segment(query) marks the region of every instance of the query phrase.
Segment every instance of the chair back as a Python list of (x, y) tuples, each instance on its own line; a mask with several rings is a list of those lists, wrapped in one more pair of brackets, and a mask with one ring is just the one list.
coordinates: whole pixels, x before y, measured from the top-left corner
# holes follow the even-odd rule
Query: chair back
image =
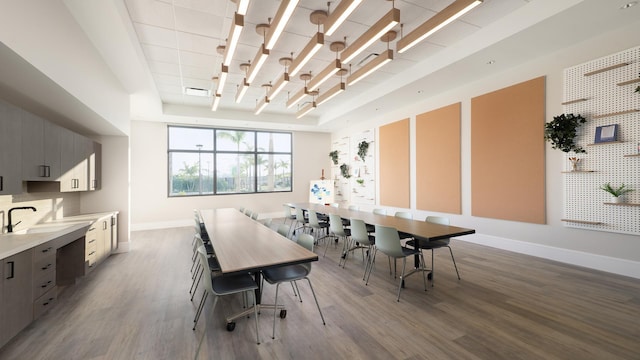
[(386, 210), (384, 209), (377, 208), (372, 210), (373, 214), (382, 215), (386, 215)]
[(312, 235), (308, 234), (300, 234), (297, 238), (297, 243), (302, 246), (308, 250), (313, 252), (314, 248), (314, 238)]
[(369, 236), (367, 231), (365, 222), (360, 219), (351, 218), (350, 220), (351, 236), (352, 240), (366, 246), (372, 245), (369, 239)]
[(337, 236), (346, 236), (343, 225), (342, 220), (342, 219), (339, 215), (335, 214), (329, 214), (329, 218), (330, 230), (331, 233)]
[(252, 213), (252, 211), (248, 209), (246, 209), (244, 213), (244, 215), (245, 215), (249, 217), (251, 217)]
[(348, 208), (348, 210), (355, 211), (359, 211), (359, 206), (355, 205), (349, 205)]
[(253, 212), (251, 216), (251, 219), (256, 220), (258, 219), (259, 213), (255, 212)]
[(399, 211), (395, 213), (395, 217), (412, 220), (413, 218), (413, 217), (411, 212)]
[(315, 228), (319, 228), (320, 226), (318, 218), (316, 211), (312, 210), (308, 210), (308, 221), (310, 226)]
[(267, 218), (263, 220), (262, 224), (267, 227), (271, 227), (270, 226), (272, 223), (272, 218)]
[(302, 208), (296, 207), (296, 221), (303, 223), (305, 222), (305, 220), (303, 210)]
[(294, 216), (292, 216), (291, 207), (285, 204), (283, 204), (284, 211), (284, 215), (285, 219), (290, 219)]
[(281, 235), (288, 238), (290, 227), (290, 226), (283, 224), (278, 227), (277, 232)]
[(391, 257), (397, 258), (400, 257), (404, 257), (404, 255), (400, 241), (400, 237), (396, 228), (390, 227), (385, 226), (375, 225), (376, 241), (376, 248)]
[(425, 220), (427, 222), (444, 225), (450, 225), (450, 223), (449, 218), (445, 217), (437, 216), (427, 216)]
[(209, 264), (207, 258), (206, 250), (203, 244), (197, 249), (201, 267), (204, 269), (203, 273), (205, 289), (212, 295), (217, 295), (214, 291), (213, 292), (211, 271), (209, 271)]

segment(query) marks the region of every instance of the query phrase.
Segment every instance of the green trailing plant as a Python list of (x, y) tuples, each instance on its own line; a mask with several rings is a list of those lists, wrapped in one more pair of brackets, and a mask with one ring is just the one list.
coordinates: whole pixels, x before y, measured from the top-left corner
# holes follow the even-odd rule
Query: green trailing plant
[(564, 152), (586, 153), (587, 152), (575, 143), (575, 138), (577, 135), (577, 128), (582, 124), (586, 122), (586, 119), (580, 115), (568, 114), (562, 114), (558, 116), (554, 116), (554, 120), (545, 124), (545, 139), (551, 143), (553, 149), (558, 149)]
[(349, 173), (349, 167), (346, 163), (342, 163), (344, 164), (340, 165), (340, 168), (342, 176), (347, 179), (351, 177), (351, 176)]
[(334, 165), (338, 165), (339, 156), (338, 158), (339, 152), (336, 150), (329, 152), (329, 155), (332, 160)]
[(600, 189), (605, 191), (615, 197), (618, 197), (629, 192), (635, 191), (632, 189), (627, 187), (624, 183), (620, 186), (616, 188), (612, 186), (611, 185), (610, 183), (606, 183), (600, 187)]
[(366, 154), (367, 156), (369, 146), (369, 142), (365, 141), (363, 141), (358, 144), (358, 156), (362, 159), (363, 163), (365, 160)]
[(364, 185), (364, 182), (365, 180), (361, 178), (360, 178), (356, 180), (357, 183), (362, 186)]

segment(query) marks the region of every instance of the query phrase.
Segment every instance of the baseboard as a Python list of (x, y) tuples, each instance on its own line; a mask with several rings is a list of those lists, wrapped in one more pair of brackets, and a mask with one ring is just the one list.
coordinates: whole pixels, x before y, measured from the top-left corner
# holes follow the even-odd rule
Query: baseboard
[(584, 267), (640, 279), (640, 262), (572, 250), (498, 237), (480, 234), (473, 234), (455, 238), (458, 240), (484, 245), (514, 252), (538, 257)]

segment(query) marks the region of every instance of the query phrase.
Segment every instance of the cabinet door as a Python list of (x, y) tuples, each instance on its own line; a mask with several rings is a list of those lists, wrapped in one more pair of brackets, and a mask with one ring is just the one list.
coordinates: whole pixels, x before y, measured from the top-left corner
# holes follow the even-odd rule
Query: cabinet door
[(21, 118), (21, 109), (0, 100), (0, 195), (17, 194), (22, 193), (22, 159)]
[(76, 186), (75, 169), (77, 162), (75, 154), (75, 148), (74, 143), (75, 133), (66, 129), (61, 129), (60, 134), (61, 141), (60, 145), (61, 161), (60, 190), (62, 192), (67, 192), (76, 191)]
[(61, 175), (61, 136), (62, 128), (55, 124), (45, 120), (44, 123), (44, 163), (48, 168), (48, 180), (53, 181), (58, 181)]
[(75, 134), (75, 142), (74, 142), (77, 159), (76, 171), (77, 185), (76, 191), (89, 191), (89, 163), (93, 150), (93, 141), (79, 134)]
[(22, 179), (28, 181), (34, 181), (46, 179), (47, 172), (45, 167), (44, 158), (44, 124), (45, 120), (35, 115), (25, 111), (21, 111), (22, 149)]
[(112, 254), (118, 247), (118, 214), (113, 214), (111, 217), (111, 248)]
[(89, 159), (89, 190), (93, 191), (101, 189), (101, 161), (102, 151), (101, 144), (96, 142), (92, 142), (92, 152)]
[(20, 253), (4, 259), (3, 262), (3, 289), (2, 306), (0, 310), (3, 319), (2, 326), (4, 332), (3, 339), (5, 343), (29, 324), (33, 319), (32, 272), (32, 249)]

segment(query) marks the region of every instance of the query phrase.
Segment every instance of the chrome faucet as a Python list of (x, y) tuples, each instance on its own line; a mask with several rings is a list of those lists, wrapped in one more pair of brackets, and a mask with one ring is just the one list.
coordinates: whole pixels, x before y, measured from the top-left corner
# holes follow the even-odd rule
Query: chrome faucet
[[(28, 207), (17, 207), (11, 208), (8, 212), (8, 221), (7, 230), (8, 234), (13, 232), (12, 215), (12, 211), (17, 210), (26, 210), (30, 209), (35, 212), (37, 208), (30, 206), (26, 206)], [(18, 221), (15, 225), (18, 225), (22, 221)]]

